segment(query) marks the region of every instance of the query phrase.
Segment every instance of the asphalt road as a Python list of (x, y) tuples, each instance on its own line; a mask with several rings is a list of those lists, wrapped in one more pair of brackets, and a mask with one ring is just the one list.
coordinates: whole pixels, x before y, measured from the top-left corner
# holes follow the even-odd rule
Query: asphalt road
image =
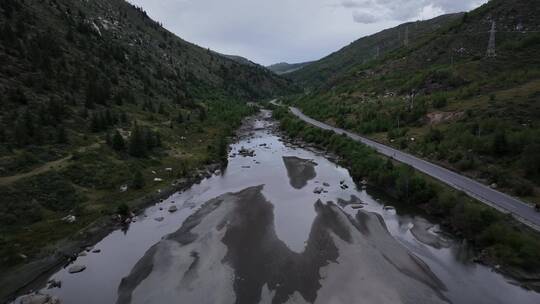
[(340, 134), (344, 134), (356, 141), (361, 142), (373, 148), (382, 154), (409, 165), (422, 172), (447, 184), (454, 188), (464, 192), (470, 196), (502, 212), (512, 214), (516, 219), (534, 229), (540, 232), (540, 213), (535, 211), (534, 208), (522, 201), (484, 185), (467, 177), (454, 172), (432, 163), (426, 161), (412, 155), (408, 154), (345, 130), (331, 126), (304, 115), (298, 108), (290, 107), (290, 111), (300, 119), (312, 125), (326, 130), (330, 130)]

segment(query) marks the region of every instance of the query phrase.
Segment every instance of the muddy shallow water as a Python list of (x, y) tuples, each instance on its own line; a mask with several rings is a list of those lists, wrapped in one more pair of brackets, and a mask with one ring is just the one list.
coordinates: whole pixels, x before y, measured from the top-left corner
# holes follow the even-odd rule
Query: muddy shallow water
[[(470, 262), (470, 252), (464, 244), (438, 233), (438, 226), (418, 216), (400, 215), (382, 195), (355, 186), (347, 170), (328, 160), (324, 154), (286, 145), (274, 131), (267, 111), (260, 116), (247, 122), (244, 128), (245, 136), (231, 146), (229, 165), (224, 172), (204, 180), (191, 188), (149, 208), (126, 231), (115, 231), (93, 247), (100, 253), (90, 251), (73, 263), (87, 267), (83, 272), (71, 274), (64, 268), (50, 278), (62, 282), (61, 288), (44, 289), (40, 292), (55, 296), (65, 303), (368, 303), (540, 303), (540, 294), (521, 288), (508, 279), (486, 267)], [(255, 150), (254, 157), (238, 155), (242, 148)], [(168, 209), (174, 205), (179, 209), (169, 214)]]

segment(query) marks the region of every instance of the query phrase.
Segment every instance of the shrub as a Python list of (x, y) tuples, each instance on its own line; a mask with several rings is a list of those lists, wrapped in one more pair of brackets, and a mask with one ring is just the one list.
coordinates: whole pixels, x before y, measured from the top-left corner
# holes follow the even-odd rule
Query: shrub
[(446, 95), (438, 95), (433, 98), (432, 103), (433, 107), (437, 109), (440, 109), (447, 106), (448, 102)]

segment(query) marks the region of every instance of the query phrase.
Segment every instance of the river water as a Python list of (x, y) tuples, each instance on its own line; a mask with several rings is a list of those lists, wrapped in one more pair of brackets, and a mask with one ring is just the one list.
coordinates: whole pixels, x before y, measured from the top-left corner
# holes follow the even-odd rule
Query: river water
[[(101, 252), (89, 251), (73, 263), (87, 267), (83, 272), (71, 274), (64, 268), (50, 277), (62, 283), (60, 288), (43, 288), (40, 292), (57, 297), (64, 303), (82, 304), (91, 303), (405, 303), (540, 303), (540, 294), (526, 290), (489, 268), (470, 262), (470, 252), (465, 244), (439, 232), (438, 227), (422, 217), (401, 212), (392, 207), (393, 203), (382, 194), (356, 186), (347, 170), (330, 161), (323, 153), (286, 144), (277, 133), (269, 112), (263, 111), (261, 115), (246, 122), (239, 140), (231, 146), (228, 168), (186, 190), (148, 208), (127, 229), (115, 231), (93, 247)], [(255, 156), (240, 156), (239, 151), (243, 148), (254, 150)], [(167, 212), (172, 205), (179, 209), (176, 213)]]

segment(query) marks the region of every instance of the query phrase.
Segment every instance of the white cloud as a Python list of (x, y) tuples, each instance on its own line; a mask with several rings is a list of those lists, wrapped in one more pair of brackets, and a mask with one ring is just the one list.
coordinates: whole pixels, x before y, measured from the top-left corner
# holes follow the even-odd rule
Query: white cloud
[(370, 2), (368, 1), (360, 1), (348, 0), (344, 0), (337, 6), (341, 6), (345, 8), (357, 8), (361, 7), (367, 3), (365, 2)]
[(369, 13), (364, 12), (354, 11), (353, 14), (353, 20), (358, 23), (366, 24), (370, 24), (378, 22), (380, 19), (377, 17)]
[(163, 23), (165, 27), (186, 40), (223, 53), (240, 55), (263, 64), (269, 64), (282, 61), (297, 62), (318, 59), (363, 36), (371, 34), (406, 21), (432, 17), (436, 14), (468, 10), (488, 0), (270, 0), (140, 0), (128, 0), (132, 3), (143, 7), (151, 17)]

